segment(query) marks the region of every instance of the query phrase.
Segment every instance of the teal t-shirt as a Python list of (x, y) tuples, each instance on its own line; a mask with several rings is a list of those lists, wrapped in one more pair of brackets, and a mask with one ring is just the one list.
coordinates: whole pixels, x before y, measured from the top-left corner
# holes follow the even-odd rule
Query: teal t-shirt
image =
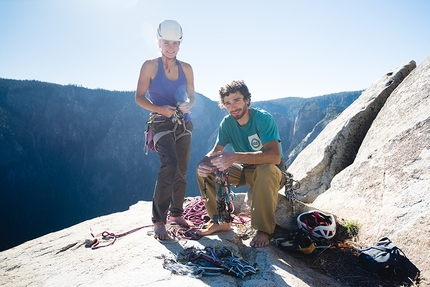
[(225, 147), (229, 143), (234, 152), (252, 152), (264, 150), (264, 144), (277, 139), (281, 153), (281, 159), (284, 159), (279, 132), (275, 121), (272, 115), (266, 111), (255, 107), (251, 107), (252, 112), (249, 120), (245, 126), (240, 126), (235, 118), (230, 115), (225, 116), (223, 120), (221, 121), (217, 140), (218, 144)]

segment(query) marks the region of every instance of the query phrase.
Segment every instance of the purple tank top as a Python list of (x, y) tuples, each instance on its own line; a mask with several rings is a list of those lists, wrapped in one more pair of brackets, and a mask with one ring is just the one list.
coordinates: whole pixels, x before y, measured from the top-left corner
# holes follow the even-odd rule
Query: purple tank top
[[(152, 80), (148, 90), (149, 94), (149, 98), (151, 102), (159, 106), (169, 105), (172, 106), (177, 106), (188, 99), (186, 92), (186, 78), (182, 68), (179, 61), (175, 60), (178, 66), (179, 74), (178, 80), (172, 81), (167, 78), (163, 69), (162, 59), (160, 56), (158, 59), (158, 70), (156, 75), (153, 80)], [(184, 114), (185, 121), (187, 122), (191, 119), (189, 114)]]

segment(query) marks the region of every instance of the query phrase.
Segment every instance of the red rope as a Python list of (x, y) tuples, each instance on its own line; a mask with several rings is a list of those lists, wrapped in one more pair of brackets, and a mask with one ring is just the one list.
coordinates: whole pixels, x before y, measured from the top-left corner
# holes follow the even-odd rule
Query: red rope
[(242, 224), (244, 224), (250, 221), (251, 219), (251, 215), (243, 212), (242, 212), (237, 215), (238, 216), (232, 215), (233, 219), (232, 223), (237, 225)]
[(191, 199), (186, 198), (185, 201), (184, 206), (185, 204), (184, 211), (182, 217), (186, 220), (191, 222), (196, 226), (200, 228), (204, 223), (205, 225), (205, 217), (207, 216), (207, 212), (203, 201), (202, 201), (200, 197), (195, 198)]
[(95, 236), (92, 229), (90, 227), (90, 232), (92, 236), (94, 239), (91, 243), (91, 249), (97, 249), (102, 247), (106, 247), (112, 245), (116, 240), (116, 239), (129, 234), (137, 231), (141, 229), (153, 226), (154, 225), (145, 225), (147, 226), (142, 226), (123, 233), (117, 234), (105, 231), (102, 234), (102, 238), (106, 240), (113, 238), (113, 239), (110, 243), (103, 245), (99, 245), (100, 243), (99, 239)]
[[(182, 217), (194, 226), (184, 227), (175, 224), (170, 225), (172, 235), (179, 239), (198, 240), (201, 238), (196, 231), (202, 228), (203, 225), (207, 223), (208, 215), (203, 200), (199, 197), (191, 199), (189, 198), (185, 198), (184, 205), (184, 211)], [(90, 233), (94, 239), (86, 243), (86, 246), (92, 249), (96, 249), (109, 246), (115, 243), (116, 239), (137, 231), (144, 228), (152, 227), (154, 224), (143, 226), (118, 234), (106, 231), (102, 232), (102, 238), (105, 240), (111, 240), (110, 242), (104, 245), (100, 245), (100, 241), (94, 234), (92, 229), (90, 227)], [(244, 224), (250, 221), (250, 215), (242, 212), (236, 216), (232, 215), (233, 219), (232, 224)], [(169, 214), (167, 220), (170, 216)]]
[[(193, 223), (193, 226), (186, 227), (182, 227), (178, 225), (172, 225), (171, 227), (173, 236), (179, 239), (198, 240), (202, 237), (195, 232), (201, 228), (207, 223), (208, 215), (203, 201), (201, 198), (187, 199), (186, 197), (184, 205), (185, 205), (183, 215), (182, 217), (186, 220)], [(251, 216), (243, 212), (236, 215), (231, 214), (233, 219), (231, 223), (237, 225), (244, 224), (250, 221)]]
[[(207, 217), (207, 212), (205, 208), (204, 203), (201, 198), (187, 199), (186, 197), (184, 204), (185, 205), (182, 217), (187, 221), (192, 223), (194, 226), (183, 227), (185, 226), (173, 225), (171, 227), (171, 231), (176, 238), (181, 239), (198, 240), (202, 237), (195, 232), (202, 227), (205, 223), (205, 217)], [(168, 215), (169, 220), (170, 215)]]

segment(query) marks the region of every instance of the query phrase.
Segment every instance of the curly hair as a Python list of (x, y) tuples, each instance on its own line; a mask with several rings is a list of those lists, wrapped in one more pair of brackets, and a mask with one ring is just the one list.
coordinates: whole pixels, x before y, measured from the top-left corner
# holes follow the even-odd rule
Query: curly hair
[(240, 92), (243, 96), (245, 102), (248, 98), (249, 100), (248, 107), (250, 104), (251, 100), (251, 94), (243, 80), (235, 80), (230, 83), (220, 88), (219, 93), (220, 97), (219, 101), (219, 105), (222, 109), (223, 108), (225, 107), (224, 102), (224, 98), (232, 93)]

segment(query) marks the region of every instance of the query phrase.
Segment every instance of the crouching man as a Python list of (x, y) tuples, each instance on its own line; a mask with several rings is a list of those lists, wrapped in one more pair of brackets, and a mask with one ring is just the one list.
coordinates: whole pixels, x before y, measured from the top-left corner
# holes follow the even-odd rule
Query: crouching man
[[(215, 187), (215, 171), (227, 171), (240, 164), (242, 172), (230, 172), (228, 177), (229, 183), (235, 186), (252, 185), (251, 226), (258, 231), (249, 244), (253, 247), (260, 248), (269, 245), (270, 236), (274, 231), (276, 225), (275, 218), (275, 212), (278, 196), (278, 192), (282, 187), (283, 176), (281, 169), (285, 168), (281, 145), (279, 132), (275, 121), (271, 114), (261, 109), (254, 107), (250, 107), (251, 95), (247, 87), (243, 81), (233, 81), (220, 89), (219, 93), (220, 97), (219, 104), (221, 108), (225, 107), (229, 114), (221, 121), (216, 142), (213, 148), (199, 163), (197, 169), (197, 180), (202, 196), (208, 198), (205, 204), (209, 216), (213, 219), (214, 215), (218, 214)], [(204, 236), (218, 232), (231, 230), (231, 222), (225, 222), (220, 224), (212, 224), (209, 228), (198, 230), (199, 235)], [(228, 143), (234, 152), (224, 151)]]

